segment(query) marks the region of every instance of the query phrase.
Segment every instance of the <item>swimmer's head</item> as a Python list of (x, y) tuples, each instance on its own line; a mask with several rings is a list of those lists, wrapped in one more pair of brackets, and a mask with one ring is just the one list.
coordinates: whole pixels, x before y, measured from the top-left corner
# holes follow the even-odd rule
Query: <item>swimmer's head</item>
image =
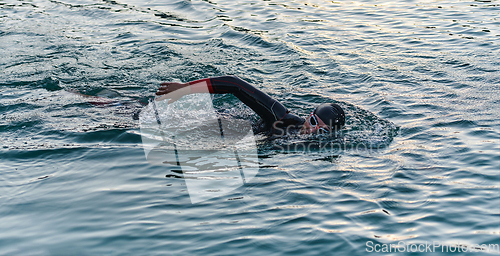
[(341, 129), (345, 124), (345, 114), (342, 108), (338, 105), (334, 103), (324, 103), (317, 107), (306, 119), (304, 126), (303, 133), (311, 133), (319, 131), (328, 132), (335, 132)]

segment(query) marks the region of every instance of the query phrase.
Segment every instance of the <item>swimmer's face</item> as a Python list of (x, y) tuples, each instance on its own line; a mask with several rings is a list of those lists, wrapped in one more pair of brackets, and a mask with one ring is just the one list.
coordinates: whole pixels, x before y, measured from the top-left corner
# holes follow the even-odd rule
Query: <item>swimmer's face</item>
[(302, 128), (301, 133), (306, 134), (308, 134), (320, 131), (321, 132), (328, 133), (329, 131), (329, 127), (313, 112), (307, 117), (305, 122)]

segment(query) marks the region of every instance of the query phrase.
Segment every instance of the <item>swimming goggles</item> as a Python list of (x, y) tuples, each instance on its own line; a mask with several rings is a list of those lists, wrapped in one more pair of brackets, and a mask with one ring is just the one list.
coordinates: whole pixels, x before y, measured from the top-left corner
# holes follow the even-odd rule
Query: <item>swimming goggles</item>
[(317, 131), (319, 131), (323, 133), (328, 133), (330, 132), (326, 129), (322, 127), (318, 128), (319, 124), (319, 123), (314, 114), (314, 112), (311, 112), (311, 116), (310, 114), (308, 121), (310, 125), (317, 129)]

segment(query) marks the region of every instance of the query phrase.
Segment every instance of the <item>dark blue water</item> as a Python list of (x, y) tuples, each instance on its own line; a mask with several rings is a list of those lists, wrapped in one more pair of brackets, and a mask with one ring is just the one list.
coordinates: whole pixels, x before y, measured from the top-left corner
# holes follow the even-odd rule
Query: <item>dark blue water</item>
[[(0, 255), (362, 255), (388, 244), (413, 245), (439, 243), (434, 252), (448, 254), (453, 248), (489, 254), (499, 253), (486, 246), (500, 244), (500, 5), (496, 0), (472, 1), (406, 1), (402, 2), (350, 1), (231, 1), (227, 0), (155, 1), (34, 0), (30, 1), (0, 1), (0, 155)], [(236, 75), (276, 98), (296, 114), (307, 115), (318, 103), (333, 101), (344, 107), (347, 119), (341, 148), (333, 150), (285, 148), (299, 144), (304, 138), (286, 138), (273, 145), (257, 142), (260, 167), (255, 178), (228, 194), (192, 204), (184, 178), (170, 169), (146, 162), (138, 120), (131, 118), (164, 81), (187, 81), (220, 75)], [(215, 97), (216, 106), (253, 118), (250, 112), (229, 97)], [(71, 92), (111, 98), (125, 104), (94, 106), (87, 98)], [(408, 254), (417, 247), (392, 247), (392, 254)]]

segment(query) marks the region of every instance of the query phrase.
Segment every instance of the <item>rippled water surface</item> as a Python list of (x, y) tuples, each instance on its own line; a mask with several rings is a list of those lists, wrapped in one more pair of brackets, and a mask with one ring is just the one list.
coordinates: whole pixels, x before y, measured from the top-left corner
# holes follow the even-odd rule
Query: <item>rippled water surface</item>
[[(370, 248), (366, 245), (439, 243), (449, 246), (461, 244), (470, 250), (480, 250), (483, 244), (500, 244), (500, 2), (495, 0), (461, 1), (298, 1), (163, 0), (159, 1), (27, 0), (0, 0), (0, 155), (0, 255), (365, 255)], [(296, 147), (304, 138), (282, 138), (271, 145), (267, 141), (257, 143), (259, 168), (255, 177), (228, 194), (192, 205), (186, 184), (189, 178), (165, 166), (151, 164), (145, 159), (139, 122), (131, 117), (142, 109), (162, 81), (186, 81), (220, 75), (236, 75), (279, 100), (294, 113), (306, 116), (318, 103), (333, 101), (344, 107), (347, 119), (339, 149), (322, 150), (321, 145), (307, 149)], [(232, 97), (216, 96), (213, 105), (233, 115), (256, 118)], [(89, 104), (90, 99), (79, 94), (111, 98), (121, 104)]]

